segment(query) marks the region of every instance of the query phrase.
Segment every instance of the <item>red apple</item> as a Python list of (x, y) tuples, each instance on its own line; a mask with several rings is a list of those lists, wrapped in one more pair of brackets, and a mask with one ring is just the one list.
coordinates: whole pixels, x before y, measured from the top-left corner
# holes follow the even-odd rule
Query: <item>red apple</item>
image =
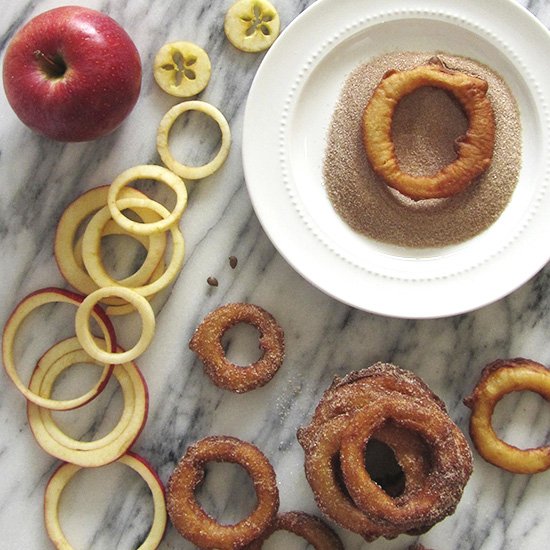
[(118, 23), (103, 13), (83, 7), (66, 6), (47, 11), (33, 18), (17, 32), (7, 48), (3, 66), (3, 82), (8, 101), (21, 121), (39, 133), (56, 140), (71, 142), (92, 140), (107, 134), (117, 128), (132, 110), (138, 98), (141, 85), (141, 64), (139, 54), (131, 39)]

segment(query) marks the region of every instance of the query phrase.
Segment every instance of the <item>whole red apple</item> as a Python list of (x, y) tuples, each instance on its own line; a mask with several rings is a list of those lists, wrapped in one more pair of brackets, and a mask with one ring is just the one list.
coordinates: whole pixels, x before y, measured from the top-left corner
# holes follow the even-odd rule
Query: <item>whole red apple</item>
[(103, 13), (83, 7), (66, 6), (47, 11), (33, 18), (18, 31), (8, 46), (3, 65), (3, 82), (8, 101), (21, 121), (39, 133), (56, 140), (71, 142), (92, 140), (107, 134), (117, 128), (132, 110), (138, 98), (141, 86), (141, 63), (138, 51), (129, 36), (117, 22)]

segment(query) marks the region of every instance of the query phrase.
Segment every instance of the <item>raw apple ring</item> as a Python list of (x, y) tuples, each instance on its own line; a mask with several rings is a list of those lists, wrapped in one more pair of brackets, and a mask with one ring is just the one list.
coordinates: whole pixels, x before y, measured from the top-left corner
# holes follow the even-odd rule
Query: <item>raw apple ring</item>
[[(111, 219), (112, 211), (105, 207), (94, 215), (83, 234), (82, 254), (87, 271), (91, 277), (99, 287), (111, 287), (126, 288), (109, 276), (102, 264), (100, 251), (101, 237), (105, 224)], [(171, 257), (167, 267), (159, 278), (144, 285), (131, 287), (134, 292), (146, 297), (154, 294), (167, 287), (177, 276), (183, 264), (185, 249), (183, 236), (177, 225), (173, 225), (169, 229), (172, 239), (172, 248)], [(116, 202), (121, 209), (140, 206), (145, 209), (151, 209), (165, 220), (170, 216), (168, 210), (159, 203), (150, 199), (120, 199)]]
[[(218, 170), (226, 160), (229, 152), (231, 141), (231, 135), (230, 128), (224, 116), (217, 108), (210, 104), (203, 101), (194, 100), (183, 102), (173, 107), (164, 115), (159, 126), (157, 134), (157, 150), (164, 164), (176, 174), (183, 178), (194, 180), (205, 178)], [(169, 133), (176, 119), (182, 114), (188, 111), (198, 111), (203, 113), (212, 118), (219, 126), (221, 133), (221, 145), (219, 150), (215, 157), (205, 165), (199, 166), (191, 166), (185, 165), (175, 160), (170, 151), (169, 146)]]
[[(103, 301), (105, 304), (114, 303), (105, 307), (105, 311), (108, 316), (123, 316), (134, 312), (135, 308), (130, 304), (115, 298), (108, 298)], [(102, 236), (117, 234), (130, 235), (111, 219), (106, 225), (102, 233)], [(84, 268), (84, 261), (82, 255), (82, 248), (83, 234), (74, 245), (74, 257), (76, 262), (79, 267)], [(144, 284), (148, 284), (157, 280), (162, 276), (166, 267), (162, 257), (150, 277)], [(146, 248), (149, 236), (131, 235), (138, 241)], [(150, 301), (155, 295), (146, 296)], [(158, 234), (159, 236), (165, 234)]]
[[(29, 425), (37, 442), (45, 452), (64, 461), (84, 467), (98, 467), (115, 461), (131, 447), (141, 432), (146, 421), (148, 410), (148, 394), (145, 382), (137, 366), (130, 361), (114, 368), (113, 374), (121, 386), (124, 399), (124, 407), (122, 415), (114, 429), (104, 437), (93, 441), (79, 441), (65, 434), (54, 421), (49, 411), (28, 401), (27, 407)], [(93, 361), (84, 351), (80, 350), (64, 356), (57, 361), (49, 364), (46, 371), (36, 369), (31, 380), (30, 387), (38, 394), (48, 397), (57, 378), (62, 372), (76, 363)]]
[[(139, 165), (125, 171), (115, 178), (108, 190), (107, 205), (115, 222), (132, 234), (151, 235), (163, 232), (177, 224), (187, 205), (187, 190), (184, 182), (174, 173), (161, 166), (151, 165)], [(135, 180), (150, 179), (164, 183), (176, 193), (176, 203), (171, 213), (163, 219), (150, 223), (142, 223), (131, 220), (122, 214), (123, 207), (117, 203), (121, 199), (120, 192)]]
[(235, 47), (242, 51), (255, 53), (268, 49), (278, 36), (280, 29), (280, 21), (278, 13), (274, 6), (266, 0), (239, 0), (229, 8), (225, 15), (224, 30), (227, 38)]
[[(153, 550), (158, 547), (164, 535), (167, 521), (167, 516), (165, 502), (164, 488), (162, 483), (152, 467), (146, 460), (134, 453), (129, 452), (120, 457), (117, 462), (128, 466), (138, 473), (148, 485), (153, 497), (154, 514), (151, 528), (146, 538), (137, 550)], [(44, 508), (45, 524), (48, 536), (58, 550), (71, 550), (72, 548), (62, 531), (59, 519), (59, 513), (61, 496), (65, 487), (82, 468), (77, 465), (65, 463), (56, 470), (50, 479), (46, 487), (44, 501)]]
[(178, 97), (190, 97), (198, 94), (206, 87), (210, 79), (211, 71), (211, 65), (209, 57), (205, 50), (193, 43), (185, 41), (179, 41), (164, 44), (156, 55), (153, 67), (153, 73), (155, 80), (161, 89), (171, 95)]
[[(51, 360), (42, 361), (36, 368), (32, 376), (30, 386), (40, 395), (50, 397), (57, 378), (65, 370), (74, 365), (85, 363), (100, 366), (104, 364), (94, 360), (81, 348), (77, 338), (71, 338), (55, 345), (50, 350), (68, 343), (74, 350)], [(57, 425), (53, 419), (49, 410), (42, 407), (35, 406), (34, 415), (37, 409), (44, 427), (51, 437), (60, 444), (72, 449), (96, 449), (105, 445), (118, 438), (126, 430), (135, 415), (145, 418), (147, 411), (147, 400), (141, 399), (143, 411), (136, 411), (136, 407), (124, 407), (118, 423), (108, 434), (100, 439), (87, 442), (78, 441), (64, 433)], [(125, 373), (123, 381), (126, 385), (126, 398), (136, 400), (137, 395), (131, 385), (127, 384), (128, 378)], [(145, 397), (147, 397), (146, 387), (144, 388)], [(30, 415), (29, 406), (27, 410)]]
[[(73, 288), (86, 295), (97, 289), (98, 287), (79, 263), (78, 258), (75, 254), (75, 237), (78, 229), (89, 216), (106, 206), (109, 186), (100, 186), (87, 191), (72, 202), (64, 211), (57, 226), (54, 247), (54, 254), (59, 269), (64, 278)], [(149, 279), (164, 254), (166, 246), (166, 235), (160, 234), (149, 237), (148, 244), (142, 243), (147, 249), (147, 255), (141, 267), (133, 274), (118, 282), (126, 286), (143, 284)], [(144, 194), (134, 188), (125, 188), (121, 193), (121, 198), (147, 198)], [(157, 214), (149, 210), (137, 210), (138, 215), (146, 222), (153, 222), (159, 219)], [(115, 300), (105, 302), (114, 305), (120, 305), (120, 301)], [(134, 235), (126, 231), (122, 234)]]
[[(12, 313), (4, 328), (2, 345), (3, 361), (5, 370), (19, 391), (31, 402), (43, 407), (54, 410), (70, 410), (83, 405), (88, 402), (103, 389), (113, 370), (112, 364), (106, 364), (98, 381), (94, 387), (79, 397), (67, 400), (58, 400), (42, 397), (27, 387), (22, 381), (17, 371), (14, 355), (15, 338), (19, 328), (27, 316), (35, 309), (40, 306), (51, 303), (66, 303), (80, 306), (85, 297), (67, 290), (49, 287), (33, 292), (21, 301)], [(89, 313), (98, 324), (106, 342), (106, 349), (114, 351), (116, 347), (116, 338), (114, 329), (111, 322), (100, 307), (93, 305)]]
[[(103, 363), (118, 365), (133, 360), (145, 351), (149, 345), (154, 335), (155, 325), (155, 317), (151, 305), (144, 297), (127, 288), (118, 286), (101, 288), (86, 297), (78, 307), (75, 318), (76, 335), (83, 349), (93, 358)], [(130, 350), (109, 352), (100, 348), (90, 331), (89, 320), (90, 315), (97, 303), (106, 296), (118, 296), (134, 306), (141, 318), (142, 322), (141, 334), (136, 344)]]

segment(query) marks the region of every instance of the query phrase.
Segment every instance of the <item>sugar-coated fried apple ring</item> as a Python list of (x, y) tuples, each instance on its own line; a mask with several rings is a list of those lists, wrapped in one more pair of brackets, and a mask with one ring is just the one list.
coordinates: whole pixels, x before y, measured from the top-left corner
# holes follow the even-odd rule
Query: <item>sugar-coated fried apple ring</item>
[[(167, 522), (164, 491), (163, 485), (153, 468), (145, 459), (134, 453), (129, 452), (120, 457), (117, 462), (130, 467), (141, 476), (150, 489), (153, 500), (154, 513), (151, 527), (147, 536), (137, 550), (154, 550), (158, 547), (164, 535)], [(70, 550), (72, 547), (62, 530), (59, 519), (59, 513), (61, 505), (61, 497), (65, 487), (82, 468), (78, 465), (63, 463), (53, 474), (46, 487), (44, 501), (44, 514), (45, 524), (48, 536), (58, 550)]]
[(278, 36), (280, 29), (280, 21), (278, 13), (274, 6), (268, 0), (239, 0), (226, 11), (224, 22), (224, 31), (229, 41), (239, 50), (253, 53), (263, 51), (270, 47)]
[[(97, 290), (86, 297), (78, 307), (75, 318), (76, 335), (83, 349), (93, 358), (105, 364), (117, 365), (131, 361), (140, 355), (146, 350), (153, 338), (155, 329), (155, 317), (151, 306), (145, 298), (132, 290), (120, 286), (116, 287), (104, 287)], [(134, 347), (126, 351), (117, 351), (111, 352), (100, 348), (90, 330), (89, 321), (90, 315), (97, 303), (106, 296), (115, 296), (123, 299), (133, 305), (141, 318), (142, 324), (140, 337)]]
[(263, 544), (274, 532), (283, 530), (293, 533), (307, 541), (316, 550), (345, 550), (342, 542), (336, 533), (321, 519), (306, 513), (302, 512), (291, 511), (278, 515), (273, 523), (265, 533), (257, 540), (246, 547), (246, 550), (261, 550)]
[[(461, 495), (462, 489), (472, 470), (472, 457), (466, 439), (447, 414), (444, 404), (419, 377), (413, 373), (387, 363), (377, 363), (368, 368), (350, 373), (343, 378), (335, 378), (317, 406), (310, 424), (298, 430), (297, 436), (305, 454), (305, 473), (320, 510), (339, 525), (361, 535), (369, 542), (381, 536), (390, 539), (404, 533), (417, 535), (427, 530), (453, 510)], [(349, 437), (350, 426), (362, 423), (362, 415), (376, 423), (368, 439), (382, 443), (392, 450), (396, 461), (404, 476), (404, 482), (392, 478), (381, 480), (376, 487), (382, 494), (382, 487), (386, 492), (385, 498), (397, 509), (406, 508), (411, 512), (407, 522), (395, 515), (384, 515), (382, 510), (372, 514), (353, 500), (354, 493), (365, 488), (352, 487), (342, 467), (348, 451), (344, 452), (344, 440)], [(416, 410), (429, 411), (444, 424), (442, 432), (448, 440), (449, 453), (455, 449), (451, 471), (444, 473), (451, 486), (445, 486), (445, 496), (449, 496), (446, 506), (439, 506), (436, 514), (430, 509), (427, 514), (421, 514), (420, 506), (414, 511), (415, 503), (433, 482), (429, 481), (436, 469), (435, 449), (430, 445), (430, 439), (423, 436), (423, 429), (416, 431), (407, 423), (416, 421), (414, 416), (410, 421), (407, 414), (403, 423), (387, 414), (377, 414), (378, 403), (394, 404), (396, 408), (409, 407), (409, 412)], [(381, 472), (370, 474), (368, 450), (365, 439), (361, 444), (361, 473), (376, 481)]]
[[(91, 215), (106, 206), (109, 186), (100, 186), (83, 193), (66, 208), (61, 217), (56, 230), (54, 249), (54, 253), (59, 270), (67, 282), (78, 291), (86, 295), (98, 289), (98, 285), (93, 281), (79, 261), (78, 241), (76, 237), (78, 229), (87, 219)], [(143, 263), (135, 273), (119, 281), (121, 285), (130, 286), (144, 284), (151, 276), (163, 255), (166, 247), (166, 237), (165, 233), (149, 236), (147, 241), (141, 242), (147, 250), (147, 255)], [(135, 212), (141, 217), (144, 222), (153, 222), (159, 219), (159, 215), (149, 209), (142, 209), (136, 208)], [(120, 198), (134, 198), (147, 199), (146, 195), (133, 188), (126, 188), (121, 191)], [(109, 305), (118, 305), (122, 302), (114, 300), (106, 300)], [(133, 235), (121, 229), (121, 234)]]
[(522, 358), (504, 360), (497, 360), (486, 366), (483, 370), (479, 381), (470, 396), (464, 399), (464, 403), (471, 409), (470, 426), (470, 434), (474, 444), (480, 455), (490, 463), (513, 473), (532, 474), (550, 469), (550, 445), (535, 448), (520, 449), (501, 440), (494, 431), (491, 421), (496, 404), (507, 394), (516, 391), (531, 391), (537, 393), (546, 400), (550, 400), (550, 370), (541, 364), (531, 360)]
[[(162, 119), (157, 132), (157, 150), (164, 164), (176, 174), (183, 178), (190, 180), (195, 180), (204, 178), (211, 175), (219, 169), (225, 161), (229, 153), (231, 142), (231, 134), (229, 125), (223, 115), (217, 108), (210, 104), (203, 101), (193, 100), (195, 101), (186, 101), (174, 106), (166, 113)], [(219, 126), (221, 133), (221, 143), (220, 148), (214, 158), (206, 164), (201, 166), (193, 166), (185, 165), (174, 159), (169, 147), (169, 137), (170, 131), (174, 123), (179, 116), (188, 111), (198, 111), (203, 113), (212, 118)]]
[[(203, 363), (206, 373), (217, 386), (238, 393), (246, 392), (262, 386), (271, 380), (281, 366), (284, 359), (284, 332), (271, 314), (258, 306), (252, 304), (238, 303), (224, 305), (209, 313), (197, 328), (189, 344), (190, 349), (196, 353)], [(248, 366), (240, 366), (228, 361), (221, 340), (226, 331), (240, 323), (245, 323), (254, 326), (260, 334), (259, 346), (263, 353), (259, 360)]]
[[(53, 303), (67, 303), (79, 307), (86, 297), (67, 290), (55, 288), (44, 288), (30, 294), (21, 301), (16, 307), (9, 318), (4, 328), (2, 346), (3, 362), (6, 372), (17, 388), (29, 401), (42, 407), (54, 410), (70, 410), (84, 405), (96, 396), (104, 388), (114, 368), (108, 362), (104, 367), (99, 379), (92, 388), (79, 397), (65, 400), (59, 400), (43, 397), (30, 389), (25, 385), (18, 374), (14, 354), (15, 341), (18, 329), (30, 313), (40, 306)], [(100, 307), (94, 305), (88, 313), (98, 324), (105, 341), (105, 349), (113, 351), (116, 349), (116, 337), (112, 323)], [(61, 346), (51, 353), (59, 356), (71, 351), (70, 347)], [(50, 360), (51, 356), (48, 351), (45, 356)]]
[[(37, 442), (47, 453), (64, 461), (84, 467), (97, 467), (115, 461), (131, 447), (141, 432), (146, 421), (148, 409), (148, 394), (145, 382), (137, 366), (132, 361), (115, 367), (113, 373), (121, 387), (124, 400), (124, 407), (120, 420), (110, 433), (99, 439), (91, 441), (80, 441), (69, 436), (60, 429), (52, 417), (50, 412), (30, 402), (27, 405), (27, 413), (30, 427)], [(62, 356), (55, 361), (34, 370), (29, 387), (38, 394), (49, 398), (56, 380), (63, 371), (78, 363), (91, 363), (101, 366), (99, 362), (93, 360), (84, 350), (80, 349)]]
[[(340, 461), (346, 486), (357, 507), (377, 520), (408, 530), (433, 524), (454, 512), (471, 472), (471, 455), (463, 435), (444, 412), (436, 405), (415, 399), (399, 400), (383, 395), (353, 415), (343, 433), (340, 451)], [(432, 466), (422, 486), (406, 501), (397, 502), (372, 480), (365, 467), (364, 457), (367, 442), (386, 421), (393, 421), (399, 426), (418, 434), (426, 441), (431, 451)]]
[[(167, 488), (167, 507), (170, 518), (175, 527), (182, 536), (201, 548), (214, 548), (222, 550), (229, 550), (243, 547), (259, 537), (271, 524), (275, 518), (279, 507), (279, 495), (274, 470), (265, 455), (255, 446), (250, 443), (228, 436), (209, 436), (190, 446), (170, 477)], [(195, 498), (195, 490), (203, 480), (206, 463), (215, 461), (239, 464), (248, 472), (252, 479), (257, 497), (257, 506), (248, 517), (233, 525), (222, 525), (205, 513)]]
[(193, 43), (184, 41), (179, 41), (164, 44), (157, 54), (154, 61), (153, 72), (155, 80), (161, 89), (171, 95), (178, 97), (191, 97), (201, 92), (207, 85), (210, 79), (211, 71), (211, 65), (209, 57), (205, 50)]
[(339, 479), (338, 470), (335, 466), (340, 463), (338, 458), (342, 435), (348, 420), (347, 415), (341, 415), (328, 420), (318, 427), (314, 439), (310, 433), (306, 438), (303, 433), (298, 432), (298, 439), (305, 451), (305, 473), (319, 509), (328, 517), (342, 527), (360, 535), (368, 541), (372, 541), (381, 536), (392, 538), (399, 534), (397, 529), (390, 529), (375, 522), (355, 506)]
[[(386, 74), (374, 92), (364, 111), (362, 125), (364, 146), (370, 163), (373, 169), (390, 187), (415, 200), (449, 197), (465, 189), (473, 180), (487, 169), (492, 159), (495, 137), (495, 124), (493, 111), (490, 100), (485, 96), (489, 85), (485, 81), (458, 71), (450, 71), (440, 63), (435, 62), (404, 71), (391, 71)], [(465, 135), (456, 141), (457, 159), (443, 168), (434, 176), (414, 176), (401, 171), (392, 138), (392, 122), (395, 109), (402, 98), (420, 88), (428, 86), (440, 88), (449, 92), (456, 98), (462, 107), (469, 121), (469, 127)]]
[[(107, 205), (115, 222), (132, 234), (145, 235), (151, 235), (164, 232), (179, 222), (187, 204), (187, 190), (185, 184), (177, 174), (161, 166), (151, 165), (140, 165), (127, 169), (114, 179), (108, 190)], [(134, 181), (148, 179), (161, 182), (171, 188), (176, 194), (176, 203), (169, 215), (158, 221), (141, 223), (130, 219), (123, 214), (121, 210), (126, 209), (117, 202), (122, 198), (120, 192)]]
[[(109, 287), (125, 288), (108, 274), (102, 263), (100, 250), (101, 238), (105, 226), (112, 218), (112, 211), (105, 206), (93, 216), (85, 230), (82, 243), (82, 256), (87, 270), (90, 276), (99, 287)], [(184, 260), (185, 248), (183, 236), (177, 225), (173, 225), (169, 229), (172, 240), (171, 258), (165, 270), (161, 276), (140, 286), (132, 286), (131, 290), (142, 296), (151, 296), (169, 286), (180, 272)], [(117, 199), (117, 205), (122, 209), (138, 207), (150, 210), (165, 220), (171, 215), (169, 211), (159, 203), (150, 199)]]

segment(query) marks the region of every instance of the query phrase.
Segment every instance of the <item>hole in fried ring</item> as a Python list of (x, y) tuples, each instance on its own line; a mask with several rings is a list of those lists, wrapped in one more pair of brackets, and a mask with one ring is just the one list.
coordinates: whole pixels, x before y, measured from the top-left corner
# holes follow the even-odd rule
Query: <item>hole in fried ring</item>
[[(155, 325), (155, 317), (151, 306), (145, 298), (132, 290), (120, 286), (116, 287), (104, 287), (97, 290), (86, 297), (78, 307), (75, 318), (76, 335), (83, 349), (93, 358), (103, 363), (118, 365), (133, 360), (145, 351), (149, 345), (154, 335)], [(91, 312), (96, 304), (103, 298), (109, 296), (115, 296), (123, 299), (134, 306), (142, 321), (141, 333), (137, 343), (130, 350), (110, 352), (100, 349), (91, 333), (88, 320)]]
[[(56, 230), (54, 249), (55, 258), (59, 269), (64, 278), (73, 288), (86, 295), (96, 290), (98, 286), (91, 278), (79, 261), (78, 239), (75, 245), (75, 238), (79, 227), (88, 217), (107, 205), (108, 186), (100, 186), (92, 189), (82, 194), (69, 205), (62, 214)], [(166, 237), (163, 233), (148, 237), (149, 240), (141, 242), (147, 250), (146, 258), (138, 270), (130, 276), (117, 282), (123, 285), (128, 286), (144, 284), (150, 277), (163, 254), (166, 246)], [(120, 198), (147, 198), (144, 194), (134, 188), (124, 188), (120, 193)], [(145, 209), (141, 209), (136, 212), (146, 222), (152, 222), (158, 219), (157, 214)], [(121, 229), (123, 233), (128, 234), (128, 232)]]
[[(238, 303), (224, 305), (209, 313), (197, 328), (189, 344), (190, 349), (196, 353), (203, 363), (206, 373), (217, 386), (238, 393), (243, 393), (262, 386), (271, 380), (282, 364), (284, 357), (284, 335), (283, 331), (271, 314), (258, 306), (252, 304)], [(222, 343), (222, 338), (225, 332), (238, 323), (246, 323), (255, 327), (259, 333), (259, 346), (263, 353), (259, 360), (247, 366), (239, 366), (231, 362), (226, 358)]]
[[(165, 505), (164, 490), (162, 483), (152, 467), (145, 459), (134, 453), (128, 452), (116, 461), (130, 467), (140, 475), (150, 489), (153, 499), (154, 514), (152, 524), (147, 536), (137, 550), (147, 550), (157, 548), (163, 538), (167, 522), (167, 517)], [(72, 549), (62, 530), (59, 519), (59, 512), (62, 493), (66, 486), (82, 468), (77, 465), (65, 463), (56, 470), (50, 479), (46, 487), (44, 499), (44, 516), (47, 533), (49, 537), (58, 548)]]
[[(130, 361), (114, 368), (113, 373), (121, 388), (124, 400), (124, 409), (117, 425), (104, 437), (91, 441), (80, 441), (69, 436), (60, 429), (52, 417), (50, 412), (30, 402), (27, 405), (27, 413), (30, 427), (37, 442), (47, 453), (64, 461), (86, 467), (98, 467), (114, 461), (127, 451), (138, 437), (146, 421), (148, 409), (148, 393), (144, 380), (137, 366)], [(56, 360), (43, 365), (35, 370), (31, 379), (30, 388), (38, 394), (48, 398), (56, 380), (61, 373), (75, 364), (82, 362), (101, 364), (90, 357), (84, 350), (80, 349), (64, 355)]]
[[(229, 126), (224, 116), (217, 108), (210, 104), (203, 101), (187, 101), (174, 106), (165, 114), (159, 126), (157, 134), (157, 150), (164, 164), (176, 174), (185, 179), (194, 180), (205, 178), (218, 170), (225, 161), (229, 152), (231, 140), (231, 134)], [(215, 157), (209, 162), (202, 166), (191, 166), (185, 165), (175, 160), (170, 151), (169, 144), (169, 134), (172, 127), (177, 118), (187, 111), (198, 111), (203, 113), (212, 118), (219, 126), (221, 133), (221, 145), (219, 150)]]
[[(343, 433), (340, 451), (340, 460), (346, 487), (357, 506), (370, 516), (380, 521), (389, 522), (394, 526), (410, 529), (434, 523), (454, 509), (471, 472), (468, 468), (457, 468), (456, 464), (461, 464), (463, 455), (468, 458), (469, 450), (461, 433), (448, 417), (437, 405), (412, 398), (397, 400), (387, 396), (380, 397), (353, 415)], [(420, 490), (405, 502), (398, 502), (381, 489), (371, 478), (365, 467), (364, 457), (366, 444), (381, 425), (388, 420), (394, 421), (400, 426), (417, 433), (426, 441), (431, 451), (432, 466)]]
[[(6, 372), (17, 388), (29, 401), (43, 407), (54, 410), (70, 410), (83, 405), (95, 397), (105, 386), (112, 372), (113, 368), (109, 362), (104, 362), (105, 366), (98, 382), (88, 391), (79, 397), (66, 400), (57, 400), (43, 397), (28, 388), (22, 381), (17, 371), (14, 354), (15, 338), (19, 328), (27, 316), (35, 309), (42, 305), (59, 302), (72, 304), (78, 307), (84, 301), (85, 297), (64, 289), (52, 288), (45, 288), (34, 292), (23, 299), (16, 307), (5, 325), (2, 344), (3, 362)], [(98, 324), (106, 342), (106, 349), (115, 350), (116, 346), (115, 332), (111, 322), (102, 309), (94, 304), (90, 309), (88, 313)], [(61, 347), (56, 349), (56, 353), (63, 354), (67, 352), (67, 348)]]
[(498, 360), (486, 366), (483, 370), (479, 381), (470, 396), (464, 399), (465, 405), (471, 408), (470, 427), (470, 434), (473, 442), (480, 455), (490, 463), (513, 473), (533, 474), (550, 469), (550, 445), (527, 449), (520, 449), (505, 442), (498, 437), (491, 424), (492, 416), (497, 403), (507, 394), (516, 391), (531, 391), (537, 393), (545, 399), (550, 401), (550, 370), (535, 361), (522, 358), (505, 360)]
[[(126, 170), (116, 177), (108, 189), (107, 205), (115, 222), (130, 233), (144, 235), (150, 235), (163, 232), (175, 225), (181, 217), (187, 204), (187, 190), (185, 184), (178, 175), (161, 166), (151, 165), (139, 165)], [(141, 223), (130, 219), (121, 212), (124, 208), (119, 202), (121, 190), (135, 180), (150, 179), (164, 183), (176, 193), (176, 203), (172, 211), (167, 216), (160, 220), (148, 223)]]
[[(493, 111), (490, 100), (486, 96), (488, 82), (461, 72), (448, 70), (442, 64), (434, 62), (405, 71), (391, 71), (386, 74), (374, 92), (364, 111), (362, 123), (363, 141), (366, 153), (373, 170), (391, 187), (414, 200), (449, 197), (465, 189), (473, 180), (487, 169), (492, 159), (495, 137), (495, 124)], [(425, 85), (444, 89), (453, 95), (461, 105), (468, 119), (469, 126), (465, 135), (456, 141), (457, 159), (444, 167), (434, 176), (414, 176), (401, 171), (392, 138), (392, 120), (397, 105), (402, 98)]]
[[(256, 446), (233, 437), (223, 436), (209, 436), (190, 446), (170, 477), (167, 488), (167, 507), (170, 518), (175, 527), (182, 536), (201, 548), (241, 548), (259, 537), (268, 527), (275, 518), (279, 505), (279, 495), (274, 470), (266, 457)], [(233, 525), (222, 525), (205, 513), (196, 500), (195, 491), (204, 476), (205, 464), (211, 461), (237, 463), (246, 470), (252, 478), (256, 492), (257, 506), (248, 517)]]
[(260, 538), (247, 546), (247, 550), (261, 550), (263, 544), (274, 532), (283, 530), (294, 534), (304, 539), (317, 550), (344, 550), (344, 547), (340, 539), (334, 531), (321, 519), (306, 513), (302, 512), (291, 511), (278, 515), (272, 525)]
[[(91, 278), (101, 287), (112, 287), (123, 288), (123, 286), (109, 275), (102, 264), (100, 250), (101, 238), (105, 224), (112, 218), (112, 212), (105, 206), (91, 219), (84, 233), (82, 245), (82, 254), (85, 266)], [(159, 277), (141, 286), (131, 286), (132, 291), (143, 296), (150, 296), (167, 287), (178, 275), (184, 260), (185, 248), (183, 236), (177, 225), (173, 225), (169, 229), (172, 240), (171, 258), (163, 274)], [(138, 207), (151, 210), (167, 220), (170, 215), (167, 209), (159, 203), (150, 199), (128, 198), (130, 199), (119, 199), (116, 204), (122, 209)]]

